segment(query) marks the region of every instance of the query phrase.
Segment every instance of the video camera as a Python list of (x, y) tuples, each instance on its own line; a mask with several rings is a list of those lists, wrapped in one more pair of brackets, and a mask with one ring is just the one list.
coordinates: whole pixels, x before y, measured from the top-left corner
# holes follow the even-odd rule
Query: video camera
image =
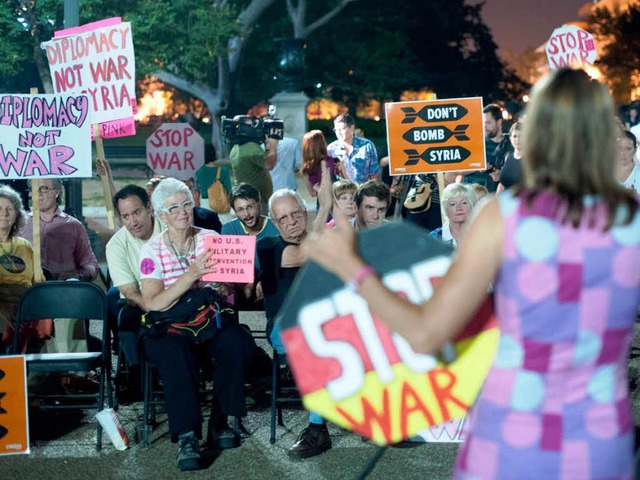
[(280, 140), (283, 138), (284, 130), (284, 124), (282, 120), (274, 117), (275, 113), (275, 107), (270, 105), (268, 115), (258, 117), (250, 116), (242, 116), (238, 120), (222, 117), (222, 134), (226, 142), (232, 145), (242, 145), (246, 143), (252, 142), (260, 144), (264, 142), (266, 137)]

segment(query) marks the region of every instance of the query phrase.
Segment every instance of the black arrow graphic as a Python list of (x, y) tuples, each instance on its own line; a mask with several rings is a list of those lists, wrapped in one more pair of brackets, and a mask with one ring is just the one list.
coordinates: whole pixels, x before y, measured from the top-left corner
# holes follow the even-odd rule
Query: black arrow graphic
[(417, 117), (428, 123), (437, 123), (457, 121), (463, 118), (468, 112), (466, 108), (459, 104), (451, 103), (452, 104), (429, 105), (424, 106), (418, 113), (413, 107), (402, 107), (401, 110), (405, 113), (405, 117), (402, 121), (402, 123), (413, 123)]
[(470, 139), (466, 134), (467, 125), (458, 125), (453, 131), (444, 126), (414, 127), (403, 134), (403, 138), (410, 143), (417, 145), (426, 144), (441, 144), (453, 137), (460, 141), (466, 141)]
[(471, 154), (471, 152), (463, 147), (457, 146), (450, 147), (433, 147), (426, 149), (421, 155), (417, 150), (411, 149), (403, 150), (408, 157), (404, 165), (409, 166), (416, 165), (421, 160), (430, 165), (435, 165), (459, 163), (467, 159)]

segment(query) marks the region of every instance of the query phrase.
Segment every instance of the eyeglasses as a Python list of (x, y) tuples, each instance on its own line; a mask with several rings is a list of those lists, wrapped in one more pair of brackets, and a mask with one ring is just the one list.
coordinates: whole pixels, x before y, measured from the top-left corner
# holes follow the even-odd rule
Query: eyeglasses
[(303, 219), (307, 213), (306, 210), (301, 209), (290, 213), (291, 214), (284, 215), (276, 219), (276, 223), (280, 226), (284, 227), (289, 225), (292, 221), (296, 220), (295, 221)]
[[(50, 192), (51, 191), (57, 191), (57, 189), (53, 187), (45, 186), (39, 186), (38, 188), (38, 192), (41, 194), (46, 194)], [(32, 187), (28, 187), (30, 188), (28, 189), (31, 193), (32, 190)]]
[(242, 207), (235, 209), (236, 214), (241, 214), (245, 212), (250, 210), (254, 210), (259, 207), (257, 203), (250, 203), (252, 204), (248, 204), (244, 207)]
[(177, 215), (180, 211), (185, 210), (189, 211), (193, 209), (195, 205), (193, 201), (187, 201), (180, 205), (174, 204), (160, 210), (167, 213), (170, 215)]

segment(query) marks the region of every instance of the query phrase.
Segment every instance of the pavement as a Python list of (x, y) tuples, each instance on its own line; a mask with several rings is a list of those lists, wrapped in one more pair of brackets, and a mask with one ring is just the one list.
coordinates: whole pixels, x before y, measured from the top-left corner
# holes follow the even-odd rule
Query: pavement
[[(250, 406), (248, 415), (243, 423), (250, 433), (237, 449), (223, 451), (219, 456), (209, 450), (206, 456), (212, 464), (203, 471), (181, 473), (176, 468), (177, 446), (170, 442), (166, 417), (162, 412), (150, 438), (150, 446), (146, 448), (136, 442), (142, 414), (142, 402), (119, 407), (118, 416), (131, 441), (131, 447), (125, 451), (116, 450), (105, 435), (101, 452), (95, 450), (95, 411), (72, 413), (34, 411), (30, 412), (31, 454), (0, 457), (0, 478), (27, 480), (48, 478), (69, 480), (82, 479), (172, 479), (184, 476), (189, 478), (242, 479), (293, 479), (333, 480), (358, 478), (372, 456), (379, 448), (354, 434), (330, 425), (333, 448), (318, 457), (304, 460), (290, 460), (286, 452), (295, 442), (299, 433), (308, 424), (308, 414), (300, 405), (284, 409), (284, 427), (278, 426), (276, 444), (269, 443), (270, 423), (270, 410), (268, 406)], [(368, 479), (450, 479), (458, 444), (453, 443), (430, 443), (411, 448), (387, 448)], [(241, 321), (255, 328), (265, 325), (263, 312), (241, 312)], [(208, 410), (205, 406), (203, 412), (208, 419)]]

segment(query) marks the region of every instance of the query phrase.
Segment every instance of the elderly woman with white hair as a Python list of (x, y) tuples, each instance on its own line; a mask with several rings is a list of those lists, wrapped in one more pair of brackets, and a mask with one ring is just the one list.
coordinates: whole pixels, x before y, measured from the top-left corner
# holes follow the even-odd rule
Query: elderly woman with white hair
[(441, 199), (441, 205), (446, 217), (445, 225), (431, 232), (430, 236), (436, 237), (449, 244), (456, 247), (461, 239), (465, 229), (471, 218), (471, 213), (476, 202), (476, 194), (471, 184), (453, 183), (445, 188), (442, 192)]
[[(214, 360), (214, 404), (212, 412), (212, 441), (217, 448), (233, 448), (239, 445), (238, 438), (228, 426), (228, 415), (239, 417), (247, 415), (244, 397), (244, 374), (250, 363), (255, 350), (255, 343), (249, 332), (238, 324), (237, 319), (224, 317), (231, 309), (222, 299), (231, 292), (225, 285), (202, 282), (202, 276), (216, 271), (216, 262), (211, 251), (205, 245), (205, 239), (216, 232), (194, 227), (193, 222), (194, 199), (190, 190), (183, 182), (170, 178), (161, 181), (151, 198), (156, 215), (167, 226), (166, 230), (143, 246), (140, 253), (141, 289), (144, 304), (150, 312), (143, 321), (144, 352), (149, 361), (158, 367), (164, 388), (171, 440), (179, 443), (178, 466), (180, 470), (193, 470), (201, 468), (198, 439), (200, 435), (202, 419), (199, 398), (199, 372), (198, 349)], [(215, 305), (213, 316), (204, 318), (189, 309), (194, 307)], [(185, 315), (195, 321), (201, 319), (204, 323), (185, 322)]]

